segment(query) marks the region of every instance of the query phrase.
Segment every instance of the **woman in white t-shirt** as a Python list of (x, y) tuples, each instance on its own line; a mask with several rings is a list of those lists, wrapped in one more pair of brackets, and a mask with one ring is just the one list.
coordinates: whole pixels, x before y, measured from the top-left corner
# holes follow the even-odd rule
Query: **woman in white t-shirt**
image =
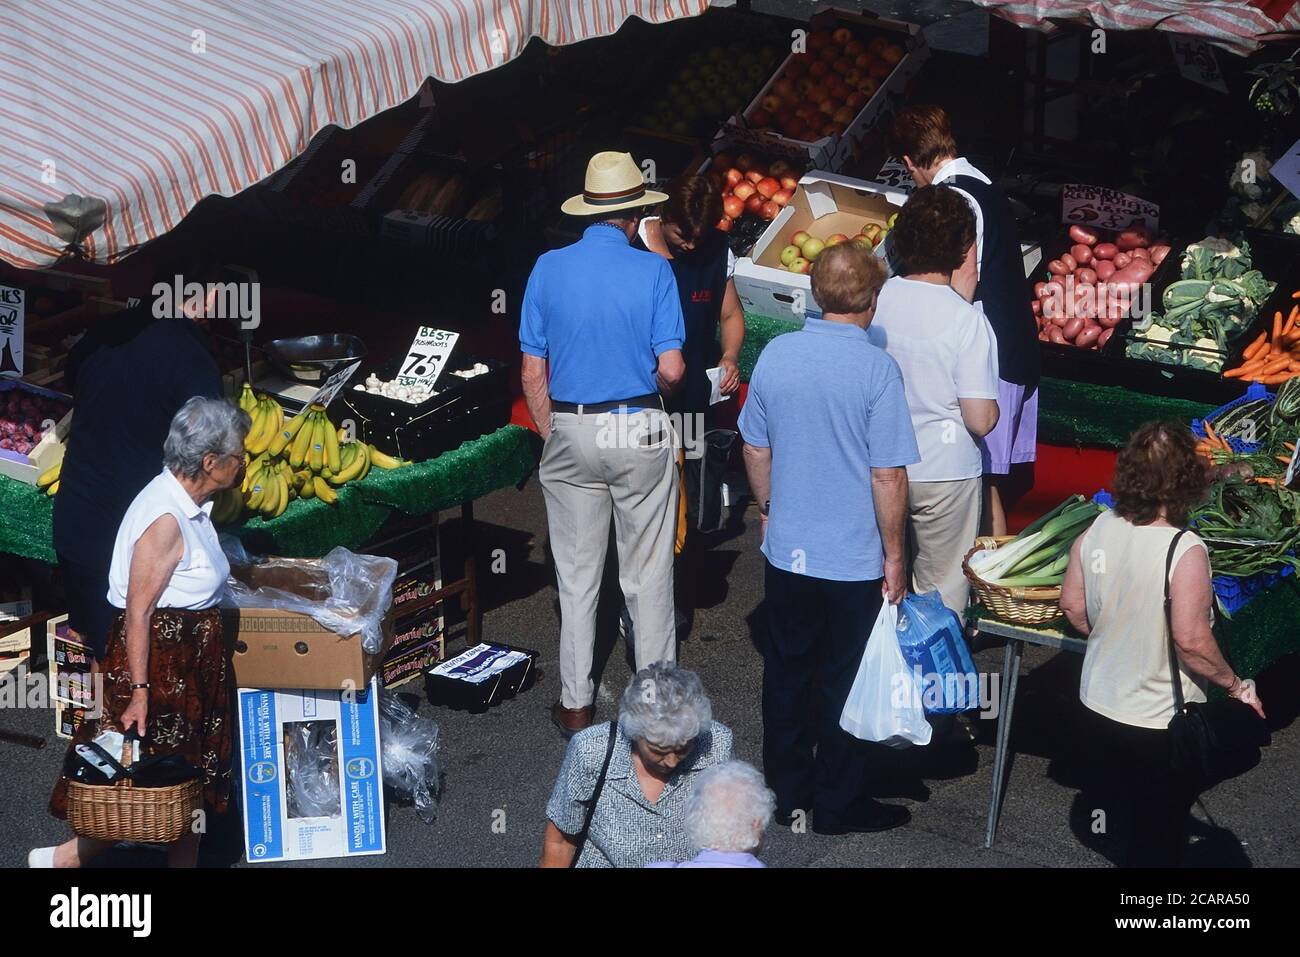
[(921, 462), (907, 467), (909, 490), (909, 539), (912, 562), (912, 590), (918, 593), (938, 590), (945, 604), (960, 616), (968, 604), (968, 585), (960, 567), (964, 553), (974, 544), (980, 522), (982, 461), (978, 442), (998, 421), (998, 363), (995, 336), (982, 311), (971, 303), (976, 282), (974, 214), (960, 194), (947, 186), (926, 186), (913, 193), (899, 214), (891, 237), (903, 271), (883, 284), (868, 339), (889, 353), (901, 369)]
[[(90, 741), (104, 730), (139, 733), (151, 755), (178, 754), (204, 772), (204, 801), (216, 814), (225, 813), (231, 786), (231, 716), (229, 710), (229, 667), (218, 605), (230, 570), (210, 517), (216, 493), (240, 485), (245, 471), (244, 439), (251, 423), (248, 414), (226, 400), (197, 397), (188, 400), (174, 416), (163, 449), (163, 470), (136, 496), (119, 526), (106, 585), (108, 601), (118, 610), (108, 640), (103, 667), (102, 718), (82, 724), (71, 746)], [(61, 845), (31, 851), (29, 867), (78, 867), (110, 845), (78, 836)], [(194, 866), (200, 836), (193, 833), (168, 847), (171, 866)], [(55, 817), (67, 817), (67, 781), (60, 779), (49, 805)]]
[[(1196, 796), (1195, 786), (1175, 775), (1169, 760), (1168, 725), (1175, 711), (1164, 604), (1166, 562), (1172, 542), (1206, 491), (1206, 470), (1187, 427), (1175, 422), (1152, 422), (1138, 428), (1118, 457), (1114, 478), (1115, 509), (1104, 513), (1074, 542), (1059, 603), (1071, 625), (1088, 638), (1079, 693), (1088, 719), (1084, 742), (1095, 751), (1088, 787), (1097, 794), (1085, 807), (1106, 812), (1107, 834), (1131, 833), (1127, 849), (1119, 859), (1128, 866), (1177, 866), (1187, 835), (1190, 808)], [(1205, 545), (1194, 533), (1184, 532), (1175, 547), (1169, 587), (1172, 629), (1185, 701), (1205, 702), (1207, 684), (1217, 685), (1264, 715), (1252, 681), (1239, 678), (1224, 658), (1212, 633), (1212, 591), (1210, 563)]]

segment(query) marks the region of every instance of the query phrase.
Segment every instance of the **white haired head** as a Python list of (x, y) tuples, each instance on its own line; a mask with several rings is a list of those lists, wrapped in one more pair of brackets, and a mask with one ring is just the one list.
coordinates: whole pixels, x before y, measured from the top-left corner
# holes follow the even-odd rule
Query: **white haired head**
[(244, 440), (251, 423), (249, 415), (228, 400), (195, 396), (186, 401), (174, 416), (163, 449), (163, 464), (173, 473), (192, 479), (203, 473), (205, 456), (211, 454), (219, 456), (243, 456)]
[(689, 839), (696, 849), (738, 853), (756, 851), (775, 811), (775, 794), (767, 787), (763, 776), (751, 765), (742, 761), (730, 761), (710, 768), (699, 774), (686, 807), (686, 826)]
[(652, 663), (633, 676), (620, 701), (619, 724), (625, 735), (633, 741), (644, 741), (658, 748), (673, 749), (688, 745), (710, 726), (712, 720), (711, 705), (698, 676), (667, 661)]

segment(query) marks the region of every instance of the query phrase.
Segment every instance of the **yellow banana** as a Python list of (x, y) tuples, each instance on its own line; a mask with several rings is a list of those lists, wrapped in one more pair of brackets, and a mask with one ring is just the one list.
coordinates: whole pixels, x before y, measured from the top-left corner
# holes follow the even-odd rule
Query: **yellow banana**
[(60, 485), (60, 480), (56, 480), (46, 488), (46, 493), (48, 496), (53, 497), (57, 495)]
[(314, 413), (304, 410), (300, 415), (302, 422), (292, 444), (289, 457), (289, 464), (296, 470), (302, 467), (307, 458), (310, 447), (311, 438), (314, 430)]
[(260, 511), (268, 490), (269, 484), (267, 480), (267, 476), (259, 474), (255, 479), (250, 489), (246, 502), (248, 508), (253, 511)]
[(239, 407), (244, 411), (251, 414), (257, 403), (250, 382), (244, 381), (238, 402)]
[(323, 434), (325, 427), (323, 416), (317, 413), (314, 423), (308, 460), (310, 469), (315, 473), (320, 473), (324, 466), (324, 439)]
[(363, 458), (357, 450), (355, 445), (349, 445), (344, 447), (342, 455), (341, 471), (328, 480), (335, 486), (340, 486), (358, 477), (364, 468), (365, 462)]
[(336, 432), (337, 438), (340, 445), (347, 444), (348, 441), (345, 429), (339, 428)]
[(257, 454), (256, 444), (264, 426), (265, 410), (259, 408), (255, 408), (249, 412), (251, 423), (245, 438), (245, 449), (252, 454)]
[(299, 413), (286, 424), (281, 425), (268, 447), (268, 452), (273, 456), (278, 456), (293, 442), (305, 421), (304, 413)]
[(370, 460), (373, 465), (382, 469), (393, 469), (401, 467), (406, 464), (403, 460), (397, 459), (382, 452), (376, 449), (373, 445), (369, 445), (368, 448)]
[(267, 487), (267, 491), (261, 504), (261, 510), (265, 517), (272, 517), (278, 507), (280, 499), (280, 478), (277, 472), (269, 471), (264, 478)]
[(357, 477), (358, 481), (363, 480), (368, 474), (371, 468), (371, 447), (365, 443), (357, 443), (358, 447), (358, 453), (363, 462), (362, 470)]
[(309, 471), (304, 470), (295, 474), (298, 484), (300, 496), (305, 499), (315, 498), (315, 491), (313, 481), (313, 477)]
[(259, 405), (253, 414), (253, 425), (248, 434), (246, 441), (246, 447), (253, 455), (259, 455), (267, 450), (270, 441), (274, 434), (273, 430), (276, 426), (273, 409), (269, 403), (259, 401)]
[(277, 472), (277, 476), (279, 500), (273, 517), (278, 517), (283, 514), (289, 503), (290, 498), (287, 480), (282, 472)]
[(39, 476), (36, 483), (38, 488), (44, 488), (50, 486), (60, 478), (62, 461), (60, 461)]
[(321, 418), (323, 425), (321, 430), (324, 447), (324, 456), (325, 464), (332, 473), (337, 474), (341, 469), (339, 444), (336, 430), (326, 414), (322, 413)]
[(328, 504), (335, 504), (338, 499), (337, 493), (331, 488), (325, 480), (318, 476), (313, 476), (312, 483), (316, 497), (324, 501)]

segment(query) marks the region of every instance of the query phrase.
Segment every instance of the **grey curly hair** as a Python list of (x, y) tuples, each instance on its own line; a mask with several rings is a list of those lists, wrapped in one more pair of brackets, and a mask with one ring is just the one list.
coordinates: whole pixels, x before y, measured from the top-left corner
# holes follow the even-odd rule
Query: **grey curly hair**
[(771, 821), (775, 808), (775, 795), (766, 785), (763, 775), (751, 765), (742, 761), (729, 761), (706, 770), (699, 775), (686, 806), (686, 830), (692, 845), (698, 850), (708, 849), (726, 852), (746, 852), (755, 850), (759, 846), (764, 831)]
[(633, 741), (641, 740), (660, 748), (675, 749), (693, 742), (712, 722), (711, 703), (698, 676), (694, 672), (679, 668), (671, 662), (661, 661), (650, 665), (635, 674), (629, 682), (620, 702), (619, 725), (625, 735)]
[(228, 400), (196, 396), (186, 401), (173, 418), (163, 449), (163, 463), (169, 470), (184, 477), (194, 479), (202, 473), (204, 455), (243, 455), (244, 440), (251, 423), (249, 415)]

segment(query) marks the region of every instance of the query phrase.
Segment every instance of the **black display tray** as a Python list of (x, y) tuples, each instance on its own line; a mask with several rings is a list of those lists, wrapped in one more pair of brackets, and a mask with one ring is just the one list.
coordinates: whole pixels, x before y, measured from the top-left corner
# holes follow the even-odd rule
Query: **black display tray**
[(491, 706), (530, 688), (535, 680), (538, 651), (490, 641), (490, 648), (524, 653), (526, 658), (478, 683), (433, 673), (436, 668), (445, 666), (448, 662), (442, 662), (425, 671), (426, 694), (431, 704), (477, 712), (485, 711)]
[[(358, 437), (384, 452), (412, 461), (424, 461), (456, 448), (463, 443), (493, 432), (509, 422), (512, 404), (505, 363), (490, 357), (461, 356), (452, 360), (439, 379), (440, 392), (418, 406), (348, 387), (338, 399), (347, 409), (346, 415), (354, 418)], [(372, 371), (386, 381), (396, 376), (402, 360), (395, 357)], [(471, 379), (461, 379), (452, 373), (473, 367), (477, 361), (487, 365), (490, 370)], [(352, 385), (363, 383), (372, 370), (362, 370), (354, 377)]]

